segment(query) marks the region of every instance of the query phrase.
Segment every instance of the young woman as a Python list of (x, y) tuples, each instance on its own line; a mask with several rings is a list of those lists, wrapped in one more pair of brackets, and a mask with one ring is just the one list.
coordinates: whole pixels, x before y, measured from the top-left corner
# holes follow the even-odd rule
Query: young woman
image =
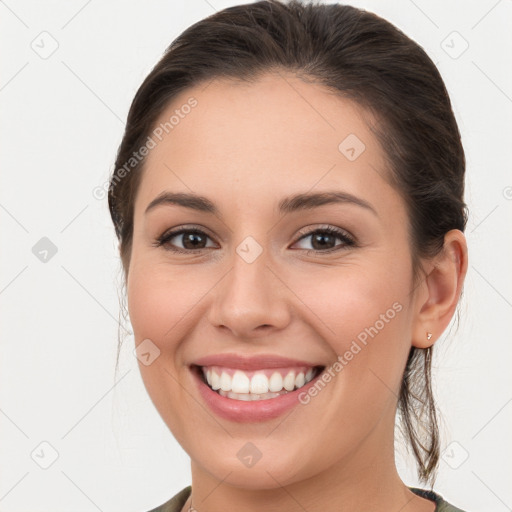
[[(109, 189), (109, 205), (119, 245), (141, 373), (149, 395), (166, 424), (191, 459), (192, 484), (154, 511), (334, 511), (445, 512), (458, 510), (432, 490), (440, 452), (435, 405), (431, 387), (432, 349), (454, 315), (467, 269), (466, 209), (463, 197), (465, 160), (457, 125), (441, 75), (421, 47), (388, 22), (371, 13), (348, 6), (266, 1), (226, 9), (192, 26), (175, 40), (141, 86), (133, 100)], [(399, 477), (394, 460), (394, 430), (396, 413), (417, 461), (419, 477), (430, 489), (409, 488)]]

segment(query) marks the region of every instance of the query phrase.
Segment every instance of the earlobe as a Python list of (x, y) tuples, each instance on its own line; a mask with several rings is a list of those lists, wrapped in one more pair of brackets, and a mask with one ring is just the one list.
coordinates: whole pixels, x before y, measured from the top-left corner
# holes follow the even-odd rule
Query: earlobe
[(443, 250), (430, 262), (431, 269), (425, 278), (423, 285), (419, 287), (423, 292), (418, 294), (417, 312), (412, 337), (412, 345), (418, 348), (427, 348), (433, 345), (445, 330), (453, 316), (459, 299), (466, 274), (468, 265), (467, 246), (464, 234), (459, 230), (454, 229), (445, 234)]

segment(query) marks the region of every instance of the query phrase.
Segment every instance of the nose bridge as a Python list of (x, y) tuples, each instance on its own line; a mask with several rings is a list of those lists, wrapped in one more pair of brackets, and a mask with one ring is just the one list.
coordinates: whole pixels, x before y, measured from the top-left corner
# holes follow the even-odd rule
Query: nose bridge
[(266, 333), (270, 328), (281, 329), (289, 322), (288, 304), (281, 284), (267, 265), (271, 264), (268, 251), (253, 238), (247, 237), (234, 249), (231, 259), (230, 270), (218, 287), (215, 296), (215, 303), (212, 308), (210, 319), (213, 325), (227, 327), (236, 337), (250, 337), (261, 331), (261, 327), (265, 326)]

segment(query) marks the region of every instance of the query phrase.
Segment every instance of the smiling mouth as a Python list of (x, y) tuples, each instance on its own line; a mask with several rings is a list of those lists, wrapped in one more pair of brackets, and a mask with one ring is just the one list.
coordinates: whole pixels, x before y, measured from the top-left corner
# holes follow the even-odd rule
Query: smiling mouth
[(267, 400), (298, 390), (310, 382), (324, 370), (326, 366), (311, 366), (263, 369), (254, 371), (248, 371), (220, 366), (201, 366), (193, 365), (193, 368), (203, 383), (213, 391), (224, 397), (236, 400), (246, 401)]

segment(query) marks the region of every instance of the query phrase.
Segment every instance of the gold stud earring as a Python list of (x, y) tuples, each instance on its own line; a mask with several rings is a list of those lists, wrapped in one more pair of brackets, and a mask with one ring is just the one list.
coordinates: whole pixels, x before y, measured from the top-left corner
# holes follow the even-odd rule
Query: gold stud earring
[(428, 332), (426, 333), (427, 335), (427, 340), (430, 340), (432, 337), (432, 333)]

